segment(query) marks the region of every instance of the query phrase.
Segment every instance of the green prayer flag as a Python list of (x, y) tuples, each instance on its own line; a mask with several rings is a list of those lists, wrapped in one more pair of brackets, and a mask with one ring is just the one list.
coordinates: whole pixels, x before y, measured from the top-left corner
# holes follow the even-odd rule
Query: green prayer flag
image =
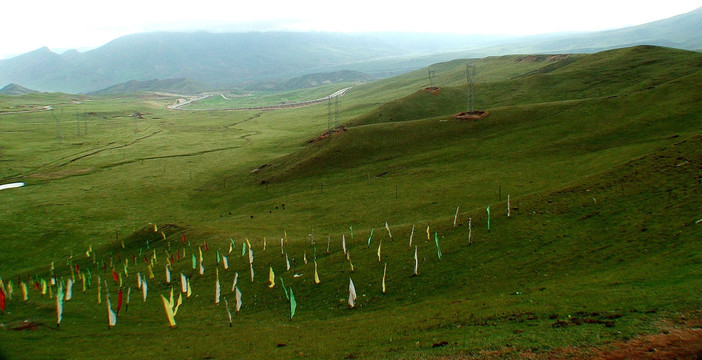
[(352, 240), (353, 238), (353, 227), (351, 226), (349, 226), (350, 230), (350, 236)]
[(293, 292), (292, 288), (289, 289), (290, 303), (290, 307), (291, 313), (290, 318), (291, 320), (294, 316), (297, 305)]
[(246, 242), (242, 242), (242, 253), (241, 257), (242, 256), (246, 255)]
[(216, 252), (216, 256), (217, 264), (219, 264), (221, 260), (220, 254), (218, 249)]
[(486, 209), (487, 213), (487, 228), (489, 232), (490, 230), (490, 205), (488, 205)]
[(197, 268), (197, 259), (195, 255), (193, 254), (191, 254), (192, 258), (192, 268), (195, 269)]
[(281, 284), (281, 286), (284, 292), (286, 298), (287, 300), (291, 299), (289, 297), (288, 291), (285, 286), (284, 281), (282, 277), (282, 276), (279, 277)]
[(438, 234), (439, 233), (435, 232), (435, 242), (437, 250), (437, 255), (439, 260), (441, 260), (442, 256), (441, 250), (439, 244)]
[(368, 246), (369, 248), (371, 243), (374, 230), (372, 227), (369, 238), (368, 239)]

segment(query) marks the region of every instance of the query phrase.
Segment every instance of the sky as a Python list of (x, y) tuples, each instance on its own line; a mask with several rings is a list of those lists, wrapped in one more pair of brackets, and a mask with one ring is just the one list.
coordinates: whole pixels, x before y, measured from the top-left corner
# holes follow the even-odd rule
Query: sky
[(134, 33), (160, 31), (208, 31), (212, 32), (247, 31), (277, 31), (377, 32), (384, 31), (474, 34), (519, 35), (606, 30), (641, 24), (685, 13), (702, 6), (700, 0), (671, 0), (654, 2), (635, 0), (595, 0), (574, 2), (561, 0), (491, 0), (479, 2), (464, 0), (436, 0), (424, 2), (389, 0), (322, 1), (318, 0), (277, 0), (229, 1), (211, 0), (192, 1), (160, 0), (127, 0), (111, 1), (79, 0), (4, 1), (0, 18), (0, 59), (7, 59), (45, 46), (58, 53), (71, 49), (82, 51), (91, 50), (119, 37)]

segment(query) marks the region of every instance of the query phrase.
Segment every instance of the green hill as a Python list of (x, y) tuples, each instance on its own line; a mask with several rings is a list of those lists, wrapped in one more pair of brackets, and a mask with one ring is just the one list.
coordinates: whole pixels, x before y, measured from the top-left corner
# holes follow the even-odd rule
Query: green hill
[[(696, 190), (702, 168), (701, 106), (702, 54), (655, 47), (638, 47), (588, 55), (566, 56), (514, 56), (456, 61), (433, 65), (437, 94), (421, 90), (428, 86), (427, 69), (354, 87), (343, 97), (340, 119), (347, 130), (308, 144), (329, 126), (327, 104), (281, 111), (238, 111), (167, 112), (164, 107), (171, 99), (89, 97), (80, 104), (53, 97), (54, 114), (3, 115), (2, 183), (26, 180), (26, 187), (3, 191), (0, 275), (15, 285), (15, 297), (0, 318), (6, 329), (20, 327), (25, 319), (35, 322), (36, 331), (0, 330), (0, 354), (7, 358), (120, 358), (126, 351), (134, 358), (457, 358), (584, 357), (615, 341), (627, 341), (643, 334), (693, 330), (699, 316), (701, 207), (702, 201)], [(90, 269), (92, 285), (74, 287), (74, 299), (65, 303), (63, 324), (55, 331), (55, 301), (31, 288), (29, 302), (19, 301), (18, 281), (48, 280), (52, 260), (62, 281)], [(491, 112), (488, 117), (467, 123), (453, 118), (466, 103), (465, 64), (477, 64), (476, 105)], [(181, 272), (191, 279), (193, 295), (178, 309), (176, 329), (169, 329), (160, 295), (178, 294)], [(112, 330), (107, 329), (105, 295), (109, 288), (114, 309), (119, 281), (113, 281), (111, 267), (123, 277), (122, 291), (131, 287), (131, 301)], [(237, 272), (244, 305), (230, 327), (224, 303), (214, 304), (216, 278), (220, 279), (222, 293), (233, 307), (233, 271)], [(298, 307), (292, 321), (281, 278), (294, 292)], [(136, 273), (146, 276), (150, 292), (145, 302), (136, 287)], [(349, 279), (353, 280), (358, 296), (354, 310), (347, 307)], [(172, 255), (173, 284), (167, 285), (163, 270)], [(254, 250), (254, 281), (250, 276), (247, 240)], [(191, 265), (202, 249), (204, 276)], [(269, 269), (276, 273), (276, 286), (268, 288)], [(414, 276), (414, 245), (418, 253), (418, 276)], [(229, 255), (227, 271), (216, 253)], [(315, 258), (322, 284), (314, 284)], [(101, 304), (97, 304), (97, 282), (102, 281)], [(83, 123), (89, 130), (87, 136), (76, 132)], [(342, 253), (342, 235), (351, 254)], [(386, 263), (386, 293), (381, 291)], [(286, 272), (286, 253), (293, 267)], [(55, 135), (63, 123), (60, 143)]]

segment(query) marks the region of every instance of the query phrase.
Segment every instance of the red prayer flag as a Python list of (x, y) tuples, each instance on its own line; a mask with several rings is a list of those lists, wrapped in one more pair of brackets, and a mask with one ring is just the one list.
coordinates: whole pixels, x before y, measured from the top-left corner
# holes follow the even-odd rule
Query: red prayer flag
[(186, 243), (186, 237), (183, 233), (182, 236), (182, 243)]
[(4, 291), (0, 287), (0, 311), (4, 312), (6, 304), (6, 300)]
[(208, 246), (206, 241), (204, 241), (204, 247), (206, 252), (208, 252)]
[(118, 292), (118, 296), (117, 313), (118, 314), (121, 308), (123, 299), (123, 293), (121, 287)]
[(119, 280), (118, 274), (113, 270), (112, 271), (113, 280), (116, 282), (120, 281)]

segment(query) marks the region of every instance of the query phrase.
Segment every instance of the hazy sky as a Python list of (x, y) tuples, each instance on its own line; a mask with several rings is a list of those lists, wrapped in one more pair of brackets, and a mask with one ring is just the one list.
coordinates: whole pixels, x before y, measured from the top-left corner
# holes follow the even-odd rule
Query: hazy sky
[(574, 2), (561, 0), (494, 0), (482, 1), (456, 0), (412, 1), (356, 0), (352, 1), (286, 0), (221, 1), (217, 0), (190, 1), (142, 0), (123, 0), (106, 2), (93, 0), (4, 1), (0, 14), (0, 59), (8, 58), (45, 46), (58, 52), (73, 48), (83, 51), (98, 47), (118, 37), (132, 33), (156, 31), (182, 31), (205, 30), (214, 32), (288, 30), (349, 32), (392, 31), (526, 35), (555, 32), (603, 30), (641, 24), (688, 12), (702, 6), (700, 0), (671, 0), (654, 2), (635, 0), (595, 0)]

